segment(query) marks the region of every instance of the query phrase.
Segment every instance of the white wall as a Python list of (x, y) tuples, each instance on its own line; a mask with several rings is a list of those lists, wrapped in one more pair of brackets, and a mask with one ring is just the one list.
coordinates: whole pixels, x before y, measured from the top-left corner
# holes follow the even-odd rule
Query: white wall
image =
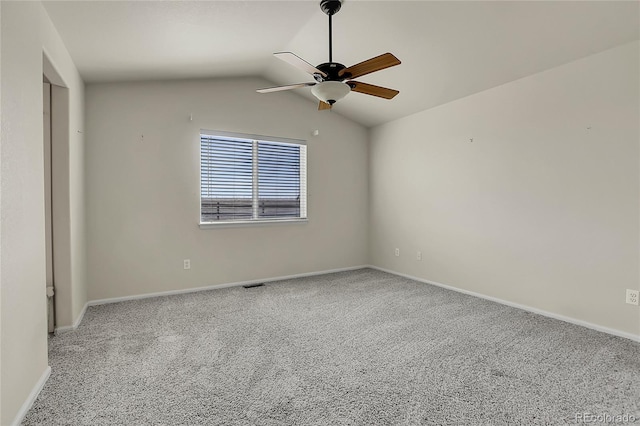
[[(191, 288), (362, 265), (367, 263), (367, 130), (329, 111), (317, 112), (317, 105), (292, 93), (257, 94), (254, 90), (271, 84), (261, 79), (244, 79), (100, 84), (89, 84), (86, 89), (87, 145), (87, 200), (89, 299), (93, 300)], [(308, 140), (308, 223), (252, 226), (199, 230), (199, 129), (207, 129)], [(191, 270), (183, 270), (183, 259), (191, 258)], [(319, 137), (310, 136), (313, 129), (319, 129)]]
[(44, 180), (43, 137), (43, 104), (42, 81), (44, 51), (66, 83), (70, 97), (68, 127), (74, 129), (68, 142), (70, 183), (70, 214), (75, 222), (68, 237), (71, 272), (69, 282), (64, 283), (78, 299), (74, 301), (69, 297), (60, 309), (67, 312), (69, 322), (85, 302), (83, 292), (85, 269), (82, 256), (76, 254), (83, 251), (83, 191), (81, 182), (83, 172), (82, 135), (74, 131), (83, 127), (83, 84), (60, 38), (40, 2), (0, 2), (1, 14), (1, 87), (2, 130), (1, 187), (0, 254), (2, 292), (1, 309), (1, 411), (0, 424), (12, 424), (34, 387), (47, 368), (47, 340), (45, 282)]
[[(625, 304), (625, 288), (639, 289), (639, 77), (639, 44), (635, 42), (374, 128), (370, 152), (370, 261), (377, 266), (631, 334), (640, 335), (639, 307)], [(416, 261), (416, 251), (423, 251), (423, 261)], [(401, 257), (394, 257), (395, 247), (401, 248)]]
[[(2, 277), (2, 253), (1, 230), (1, 217), (2, 195), (2, 175), (1, 171), (2, 157), (2, 135), (3, 131), (1, 126), (0, 128), (0, 381), (2, 377), (2, 337), (2, 316), (1, 312), (2, 306), (2, 286), (3, 282)], [(2, 51), (2, 32), (0, 29), (0, 82), (2, 81), (2, 69), (1, 65)], [(0, 423), (2, 420), (2, 387), (0, 382)], [(2, 84), (0, 83), (0, 120), (2, 116)], [(2, 8), (0, 4), (0, 26), (2, 21)]]

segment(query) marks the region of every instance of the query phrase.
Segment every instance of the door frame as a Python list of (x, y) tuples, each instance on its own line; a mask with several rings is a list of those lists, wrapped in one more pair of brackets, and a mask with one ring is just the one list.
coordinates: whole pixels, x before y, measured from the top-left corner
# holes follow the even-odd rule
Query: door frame
[(47, 297), (47, 326), (49, 334), (55, 332), (55, 291), (53, 258), (52, 199), (52, 129), (51, 93), (52, 91), (51, 84), (47, 77), (43, 73), (43, 139), (44, 161), (44, 179), (45, 211), (45, 241), (46, 263), (46, 272), (45, 289)]
[[(52, 238), (52, 269), (55, 291), (54, 306), (55, 316), (54, 320), (56, 327), (67, 327), (73, 325), (73, 317), (71, 259), (70, 168), (69, 154), (71, 141), (70, 126), (70, 111), (69, 88), (44, 50), (42, 56), (42, 74), (51, 85), (51, 223), (52, 234), (56, 237)], [(42, 288), (45, 293), (47, 288)]]

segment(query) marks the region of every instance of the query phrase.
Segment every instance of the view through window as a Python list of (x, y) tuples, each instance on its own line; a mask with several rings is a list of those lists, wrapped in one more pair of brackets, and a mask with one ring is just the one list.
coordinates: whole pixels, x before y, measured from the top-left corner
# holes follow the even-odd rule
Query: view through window
[(201, 223), (213, 223), (227, 221), (252, 221), (306, 218), (306, 146), (303, 141), (280, 140), (260, 136), (230, 135), (226, 133), (202, 131), (201, 136)]

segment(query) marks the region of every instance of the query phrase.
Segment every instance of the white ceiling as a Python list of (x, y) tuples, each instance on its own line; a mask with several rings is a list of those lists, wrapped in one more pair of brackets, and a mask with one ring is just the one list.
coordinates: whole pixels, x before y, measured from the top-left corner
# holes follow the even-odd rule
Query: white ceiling
[[(401, 90), (391, 102), (353, 92), (334, 107), (334, 111), (367, 126), (376, 125), (457, 99), (622, 44), (640, 39), (640, 3), (633, 1), (381, 1), (347, 0), (333, 20), (333, 59), (348, 66), (385, 52), (394, 53), (403, 63), (399, 66), (362, 77), (357, 80)], [(260, 75), (277, 85), (312, 81), (310, 76), (273, 57), (272, 52), (292, 51), (315, 65), (328, 61), (328, 18), (318, 8), (319, 0), (287, 1), (46, 1), (44, 5), (86, 82), (199, 78)], [(308, 87), (294, 92), (314, 100)], [(288, 96), (281, 92), (262, 96)]]

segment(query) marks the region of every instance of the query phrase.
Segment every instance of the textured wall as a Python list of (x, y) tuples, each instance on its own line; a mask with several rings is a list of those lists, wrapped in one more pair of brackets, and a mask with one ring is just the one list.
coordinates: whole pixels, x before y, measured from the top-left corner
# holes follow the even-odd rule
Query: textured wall
[[(624, 304), (625, 288), (639, 288), (639, 65), (637, 41), (372, 129), (370, 160), (370, 260), (374, 265), (632, 334), (640, 333), (640, 314), (637, 306)], [(416, 251), (422, 251), (423, 261), (416, 260)], [(396, 247), (401, 249), (401, 257), (393, 256)]]
[[(367, 263), (367, 130), (329, 111), (318, 112), (316, 105), (292, 93), (256, 94), (255, 89), (270, 85), (265, 80), (243, 79), (103, 84), (88, 85), (86, 93), (87, 119), (87, 209), (90, 300), (183, 289), (361, 265)], [(216, 130), (308, 140), (308, 223), (267, 225), (206, 229), (199, 229), (199, 129)], [(182, 259), (191, 259), (191, 270), (184, 271)], [(319, 137), (310, 136), (313, 129), (319, 129)]]
[(9, 424), (14, 421), (21, 407), (47, 367), (47, 339), (45, 283), (44, 170), (43, 143), (43, 50), (47, 54), (58, 73), (67, 85), (70, 98), (66, 126), (74, 130), (65, 142), (68, 146), (67, 172), (70, 176), (65, 192), (70, 193), (64, 201), (68, 201), (66, 222), (75, 221), (67, 235), (57, 235), (66, 243), (66, 253), (60, 252), (58, 257), (66, 257), (70, 266), (69, 273), (59, 285), (63, 291), (58, 301), (62, 318), (70, 323), (86, 302), (83, 255), (73, 256), (84, 251), (84, 237), (83, 224), (84, 200), (81, 180), (83, 172), (82, 135), (74, 131), (83, 127), (83, 83), (65, 48), (42, 6), (39, 2), (2, 2), (1, 26), (2, 36), (1, 90), (2, 94), (2, 157), (1, 162), (2, 188), (0, 232), (2, 297), (1, 314), (2, 337), (1, 370), (2, 413), (0, 424)]

